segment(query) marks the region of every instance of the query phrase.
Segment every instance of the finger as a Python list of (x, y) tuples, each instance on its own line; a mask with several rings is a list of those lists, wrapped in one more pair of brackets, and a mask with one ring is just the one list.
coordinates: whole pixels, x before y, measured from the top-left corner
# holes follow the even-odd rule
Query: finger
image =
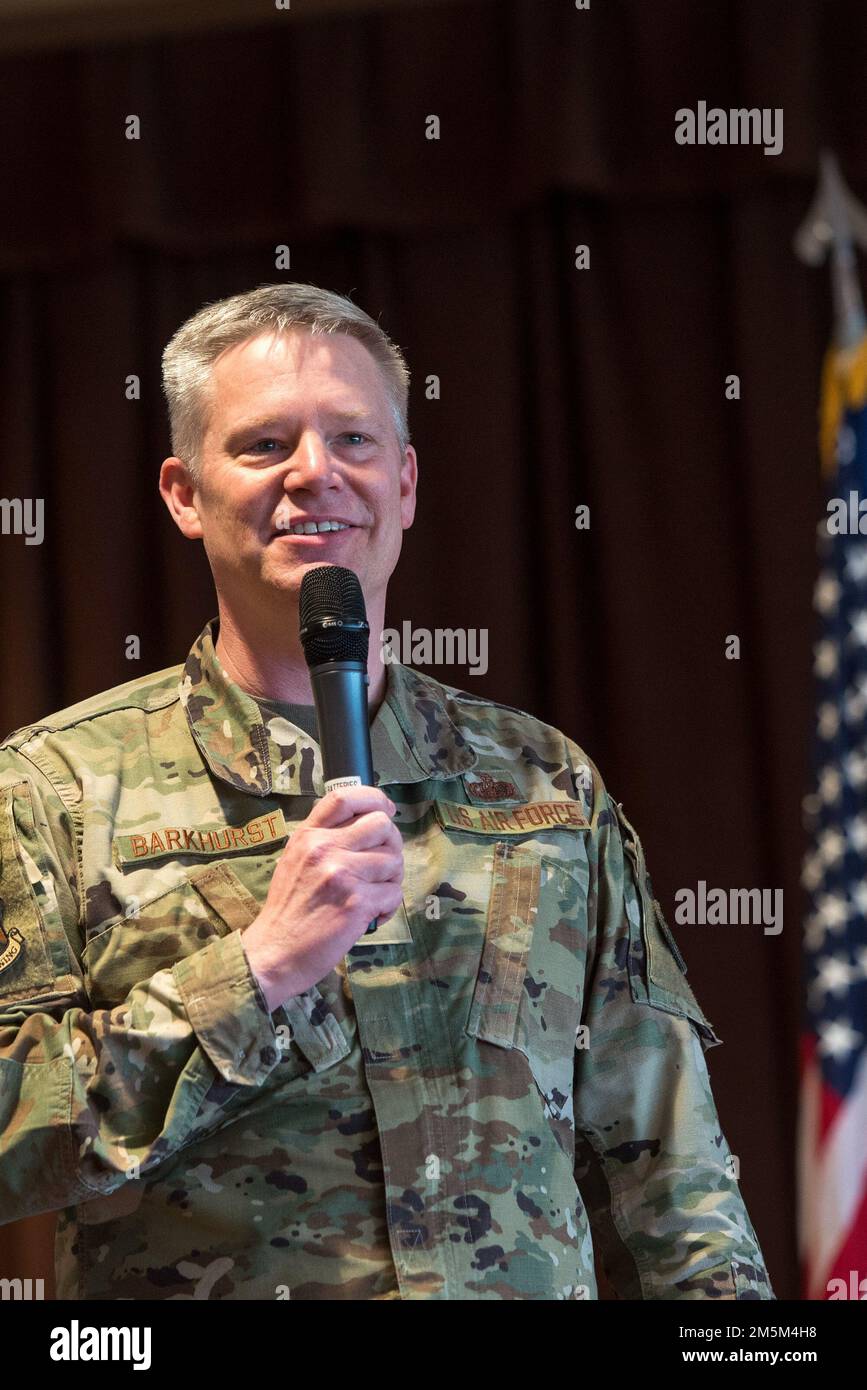
[(378, 926), (389, 920), (398, 912), (402, 904), (402, 895), (394, 900), (394, 905), (389, 908), (387, 899), (385, 904), (380, 903), (375, 905), (383, 909), (378, 914), (375, 919)]
[(391, 882), (398, 886), (402, 885), (403, 875), (403, 861), (391, 853), (386, 853), (369, 850), (361, 854), (352, 856), (346, 863), (350, 871), (358, 881), (369, 883), (386, 883)]
[(314, 804), (307, 818), (307, 824), (316, 828), (332, 828), (352, 822), (358, 816), (373, 811), (383, 811), (390, 816), (396, 812), (396, 805), (381, 789), (362, 786), (331, 791)]
[(334, 840), (341, 848), (354, 852), (384, 847), (390, 847), (393, 852), (402, 853), (402, 835), (387, 814), (377, 810), (363, 815), (344, 826), (334, 830)]

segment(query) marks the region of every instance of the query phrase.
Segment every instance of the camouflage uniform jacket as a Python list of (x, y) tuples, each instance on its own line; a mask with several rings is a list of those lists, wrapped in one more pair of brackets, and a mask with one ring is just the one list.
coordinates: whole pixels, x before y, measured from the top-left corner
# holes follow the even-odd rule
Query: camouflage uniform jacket
[(681, 958), (651, 892), (640, 841), (581, 749), (561, 733), (520, 711), (461, 692), (395, 662), (370, 731), (377, 778), (397, 804), (406, 853), (403, 907), (315, 986), (270, 1014), (241, 945), (287, 838), (323, 790), (318, 744), (283, 717), (270, 717), (224, 673), (215, 655), (216, 619), (210, 621), (183, 664), (130, 682), (13, 732), (0, 747), (0, 1223), (56, 1209), (58, 1298), (596, 1299), (594, 1249), (621, 1298), (774, 1298), (717, 1118), (703, 1052), (719, 1041), (685, 980)]

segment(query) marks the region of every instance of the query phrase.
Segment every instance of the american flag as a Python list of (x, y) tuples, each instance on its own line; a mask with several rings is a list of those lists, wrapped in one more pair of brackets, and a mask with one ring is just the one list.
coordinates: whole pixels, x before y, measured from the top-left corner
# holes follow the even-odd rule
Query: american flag
[[(867, 905), (867, 340), (853, 353), (829, 359), (826, 375), (825, 416), (831, 404), (831, 458), (826, 460), (827, 500), (832, 505), (818, 526), (819, 570), (814, 593), (817, 632), (814, 653), (816, 712), (813, 788), (803, 804), (809, 840), (801, 878), (809, 899), (804, 938), (805, 1020), (802, 1040), (799, 1133), (799, 1236), (804, 1296), (810, 1299), (867, 1298)], [(859, 500), (864, 499), (863, 535), (859, 530)]]

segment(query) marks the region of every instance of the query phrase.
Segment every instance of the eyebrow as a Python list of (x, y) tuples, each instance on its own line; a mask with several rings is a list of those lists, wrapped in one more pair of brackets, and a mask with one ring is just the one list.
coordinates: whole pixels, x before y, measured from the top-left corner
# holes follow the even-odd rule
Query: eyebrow
[[(227, 441), (227, 447), (232, 448), (253, 436), (265, 437), (271, 432), (278, 431), (286, 425), (287, 417), (278, 416), (246, 422), (232, 431)], [(376, 413), (364, 407), (353, 409), (333, 409), (322, 411), (326, 418), (345, 423), (354, 422), (374, 422), (378, 419)]]

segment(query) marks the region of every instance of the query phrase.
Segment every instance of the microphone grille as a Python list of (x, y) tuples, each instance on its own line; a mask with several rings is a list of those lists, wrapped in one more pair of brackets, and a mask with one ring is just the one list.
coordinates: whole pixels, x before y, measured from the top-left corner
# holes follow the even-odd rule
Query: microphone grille
[(363, 593), (357, 575), (350, 569), (338, 566), (318, 566), (307, 571), (302, 580), (299, 602), (300, 633), (306, 661), (310, 667), (328, 661), (355, 660), (367, 664), (369, 641), (369, 630)]

